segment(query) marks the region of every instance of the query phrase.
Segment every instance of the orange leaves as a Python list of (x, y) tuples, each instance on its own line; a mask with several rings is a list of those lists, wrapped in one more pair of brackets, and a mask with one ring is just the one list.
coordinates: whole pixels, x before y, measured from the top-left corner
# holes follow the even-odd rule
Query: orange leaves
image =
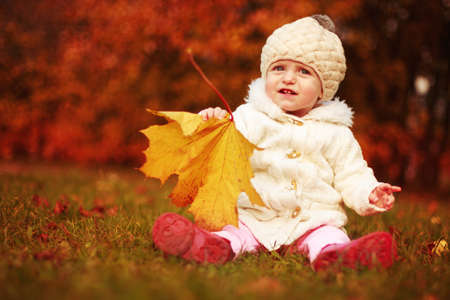
[[(430, 17), (413, 23), (406, 19), (399, 23), (391, 15), (401, 16), (411, 8), (410, 14), (421, 13), (422, 6), (402, 4), (394, 8), (389, 5), (364, 5), (362, 0), (330, 0), (325, 6), (313, 0), (295, 1), (213, 1), (173, 0), (159, 1), (129, 0), (99, 1), (85, 0), (65, 1), (64, 5), (51, 0), (41, 0), (25, 6), (19, 1), (8, 1), (8, 11), (0, 21), (3, 35), (0, 39), (2, 58), (0, 100), (0, 158), (8, 160), (25, 156), (38, 159), (83, 162), (140, 163), (144, 143), (135, 132), (146, 125), (146, 116), (141, 107), (150, 105), (159, 109), (184, 109), (199, 110), (212, 104), (213, 96), (209, 91), (198, 91), (199, 80), (194, 76), (184, 53), (186, 47), (192, 48), (222, 90), (226, 90), (232, 106), (238, 105), (243, 97), (249, 80), (258, 76), (259, 54), (267, 36), (276, 28), (299, 17), (321, 12), (328, 13), (346, 33), (340, 37), (356, 58), (348, 61), (350, 70), (355, 63), (363, 76), (349, 74), (341, 96), (352, 102), (358, 112), (358, 118), (366, 118), (366, 124), (357, 119), (356, 130), (366, 137), (362, 143), (365, 155), (378, 176), (390, 182), (406, 181), (414, 184), (430, 177), (430, 183), (448, 187), (450, 152), (446, 146), (445, 105), (435, 98), (428, 109), (421, 95), (414, 92), (412, 83), (417, 75), (409, 70), (424, 53), (431, 56), (424, 60), (422, 74), (429, 74), (432, 83), (433, 66), (448, 62), (438, 41), (445, 42), (448, 34), (444, 29), (441, 11), (438, 5), (428, 5), (426, 10)], [(385, 24), (387, 32), (382, 31), (372, 21), (373, 9), (379, 10), (380, 24)], [(445, 84), (435, 84), (436, 95), (445, 94)], [(425, 43), (430, 39), (429, 32), (432, 20), (435, 43)], [(384, 54), (392, 52), (392, 43), (400, 47), (393, 57)], [(432, 47), (424, 52), (422, 44)], [(365, 26), (354, 26), (356, 20)], [(378, 59), (365, 59), (375, 54)], [(394, 34), (399, 27), (403, 34)]]
[(181, 206), (191, 205), (189, 211), (193, 214), (198, 225), (210, 230), (218, 230), (228, 224), (237, 225), (237, 212), (236, 203), (239, 193), (246, 192), (253, 203), (263, 205), (262, 201), (251, 185), (250, 179), (253, 175), (248, 158), (252, 153), (255, 147), (246, 140), (236, 129), (234, 123), (227, 119), (203, 121), (199, 115), (185, 112), (149, 112), (165, 118), (170, 122), (162, 126), (154, 125), (142, 131), (149, 140), (150, 146), (145, 151), (146, 163), (139, 169), (149, 177), (159, 178), (163, 184), (171, 174), (179, 175), (178, 182), (170, 196), (174, 204)]

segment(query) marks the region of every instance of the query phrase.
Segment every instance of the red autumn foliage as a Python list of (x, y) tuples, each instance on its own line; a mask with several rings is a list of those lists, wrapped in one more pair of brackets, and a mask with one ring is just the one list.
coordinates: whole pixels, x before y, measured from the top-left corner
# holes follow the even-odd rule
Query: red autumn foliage
[(280, 25), (313, 13), (327, 13), (335, 22), (347, 55), (348, 73), (337, 94), (356, 109), (355, 129), (368, 160), (381, 180), (403, 185), (409, 183), (416, 186), (450, 188), (450, 176), (448, 74), (447, 19), (448, 1), (370, 1), (352, 0), (288, 1), (280, 0), (260, 1), (222, 0), (212, 1), (178, 0), (156, 1), (136, 0), (94, 1), (90, 0), (56, 1), (2, 0), (0, 6), (0, 100), (0, 159), (29, 158), (51, 160), (67, 160), (85, 163), (131, 163), (136, 166), (143, 161), (142, 151), (147, 145), (139, 130), (148, 126), (150, 121), (145, 109), (197, 111), (207, 106), (221, 105), (218, 98), (202, 81), (188, 61), (185, 50), (191, 48), (197, 60), (208, 76), (234, 108), (241, 103), (250, 80), (259, 76), (259, 56), (266, 37)]

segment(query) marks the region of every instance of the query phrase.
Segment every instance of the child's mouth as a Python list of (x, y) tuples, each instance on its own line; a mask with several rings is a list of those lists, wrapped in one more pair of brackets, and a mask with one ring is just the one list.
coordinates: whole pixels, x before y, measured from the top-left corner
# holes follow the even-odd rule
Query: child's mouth
[(296, 95), (298, 94), (294, 91), (289, 89), (282, 88), (284, 89), (280, 89), (278, 92), (282, 94), (292, 95)]

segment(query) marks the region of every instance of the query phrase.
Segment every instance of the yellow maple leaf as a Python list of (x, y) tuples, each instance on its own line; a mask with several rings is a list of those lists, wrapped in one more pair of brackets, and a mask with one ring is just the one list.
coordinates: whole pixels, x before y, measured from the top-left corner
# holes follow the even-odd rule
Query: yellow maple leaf
[(254, 175), (250, 165), (249, 158), (255, 148), (236, 128), (234, 123), (227, 118), (204, 121), (200, 115), (186, 112), (158, 112), (149, 110), (152, 114), (163, 117), (167, 120), (168, 124), (151, 126), (141, 131), (149, 140), (149, 146), (144, 152), (147, 160), (140, 169), (146, 176), (160, 179), (163, 184), (171, 174), (178, 174), (178, 182), (170, 196), (174, 204), (178, 206), (185, 206), (191, 204), (189, 211), (194, 215), (195, 221), (198, 225), (208, 230), (219, 230), (227, 224), (238, 226), (237, 203), (238, 195), (242, 192), (247, 193), (251, 202), (260, 205), (264, 205), (260, 197), (251, 185), (250, 180)]

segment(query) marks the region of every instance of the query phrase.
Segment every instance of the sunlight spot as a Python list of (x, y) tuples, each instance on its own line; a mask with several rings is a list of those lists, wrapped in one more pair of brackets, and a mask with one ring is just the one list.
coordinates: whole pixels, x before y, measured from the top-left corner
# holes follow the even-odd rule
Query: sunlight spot
[(428, 93), (428, 92), (430, 88), (430, 83), (429, 79), (424, 76), (420, 75), (416, 77), (415, 82), (415, 88), (417, 93), (422, 96)]

